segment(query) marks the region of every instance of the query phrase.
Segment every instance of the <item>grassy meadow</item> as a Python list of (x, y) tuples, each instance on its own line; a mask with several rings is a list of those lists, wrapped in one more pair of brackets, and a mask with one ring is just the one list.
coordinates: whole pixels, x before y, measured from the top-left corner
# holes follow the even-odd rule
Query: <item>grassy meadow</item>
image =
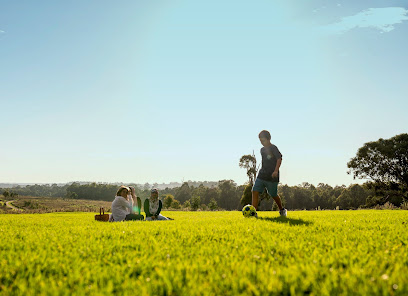
[(408, 211), (397, 210), (391, 211), (362, 210), (358, 211), (302, 211), (290, 212), (287, 219), (278, 217), (278, 212), (258, 212), (260, 219), (244, 218), (240, 212), (163, 212), (176, 220), (151, 222), (139, 221), (112, 223), (94, 221), (94, 213), (9, 214), (0, 216), (0, 295), (244, 295), (408, 295)]
[(110, 211), (112, 202), (97, 200), (90, 200), (72, 199), (52, 197), (43, 197), (21, 196), (14, 198), (10, 197), (6, 199), (4, 196), (0, 195), (0, 214), (5, 213), (15, 213), (16, 211), (6, 207), (6, 202), (13, 200), (12, 205), (17, 208), (18, 208), (20, 213), (40, 213), (63, 212), (94, 212), (102, 206), (106, 211)]

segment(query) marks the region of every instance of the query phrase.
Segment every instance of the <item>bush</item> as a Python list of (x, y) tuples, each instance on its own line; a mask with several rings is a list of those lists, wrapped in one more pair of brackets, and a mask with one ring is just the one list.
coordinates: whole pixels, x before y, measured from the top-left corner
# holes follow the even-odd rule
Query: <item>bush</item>
[(393, 204), (389, 202), (386, 202), (382, 207), (382, 209), (396, 209), (396, 206)]
[(242, 206), (249, 204), (252, 204), (252, 184), (248, 184), (245, 188), (243, 194), (242, 194), (240, 202)]
[(175, 201), (176, 201), (173, 195), (169, 194), (166, 194), (163, 200), (163, 207), (166, 208), (171, 208)]
[(187, 210), (190, 210), (191, 206), (191, 204), (189, 200), (188, 200), (183, 204), (183, 208)]
[(201, 202), (201, 198), (198, 196), (196, 196), (191, 198), (191, 210), (196, 211), (200, 206)]
[(397, 207), (393, 204), (389, 202), (387, 202), (383, 205), (377, 205), (373, 208), (375, 209), (386, 210), (390, 210), (397, 209)]
[(218, 206), (216, 201), (213, 197), (210, 201), (209, 205), (208, 203), (208, 208), (213, 211), (218, 209)]
[(174, 201), (171, 206), (172, 208), (176, 209), (180, 209), (181, 206), (179, 201), (178, 200), (174, 200)]

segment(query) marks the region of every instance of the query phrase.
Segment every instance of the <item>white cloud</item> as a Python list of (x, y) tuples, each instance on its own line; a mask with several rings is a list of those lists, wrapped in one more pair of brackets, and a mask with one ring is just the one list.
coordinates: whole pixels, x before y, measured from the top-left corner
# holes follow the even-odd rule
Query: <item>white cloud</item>
[(0, 34), (5, 33), (5, 31), (1, 30), (0, 29)]
[(341, 34), (353, 29), (358, 28), (371, 28), (379, 30), (382, 33), (389, 32), (394, 30), (394, 25), (402, 22), (408, 20), (408, 12), (405, 8), (399, 7), (389, 7), (385, 8), (370, 8), (359, 13), (355, 15), (344, 17), (338, 22), (327, 26), (325, 28), (328, 32), (333, 33)]

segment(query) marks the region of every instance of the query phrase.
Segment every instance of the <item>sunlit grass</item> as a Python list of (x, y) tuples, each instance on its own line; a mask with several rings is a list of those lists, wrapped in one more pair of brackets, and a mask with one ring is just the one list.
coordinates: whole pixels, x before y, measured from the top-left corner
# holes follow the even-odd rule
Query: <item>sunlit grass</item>
[(408, 232), (408, 211), (339, 211), (289, 212), (289, 219), (280, 218), (276, 212), (259, 212), (260, 219), (243, 218), (240, 212), (163, 212), (176, 220), (154, 222), (136, 221), (116, 223), (96, 222), (92, 213), (66, 213), (11, 215), (0, 215), (0, 294), (39, 295), (107, 294), (114, 293), (120, 295), (200, 295), (204, 294), (219, 295), (251, 294), (256, 295), (282, 294), (345, 295), (406, 295), (408, 291)]

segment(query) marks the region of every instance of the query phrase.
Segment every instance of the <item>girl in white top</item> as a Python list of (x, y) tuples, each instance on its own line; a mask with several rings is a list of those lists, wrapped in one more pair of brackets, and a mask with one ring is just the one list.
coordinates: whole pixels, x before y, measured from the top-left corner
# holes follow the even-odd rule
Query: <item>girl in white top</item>
[(112, 204), (112, 213), (110, 217), (110, 222), (117, 222), (127, 220), (143, 220), (144, 216), (140, 215), (140, 210), (135, 214), (133, 205), (134, 205), (136, 199), (140, 199), (136, 197), (134, 187), (127, 187), (122, 185), (118, 190), (115, 198)]

